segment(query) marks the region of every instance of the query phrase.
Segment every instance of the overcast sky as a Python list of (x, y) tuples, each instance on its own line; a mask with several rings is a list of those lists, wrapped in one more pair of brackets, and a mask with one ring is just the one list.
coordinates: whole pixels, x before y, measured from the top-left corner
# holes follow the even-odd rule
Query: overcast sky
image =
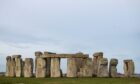
[[(133, 59), (135, 63), (137, 73), (140, 73), (140, 15), (140, 0), (0, 0), (0, 71), (5, 71), (5, 60), (6, 56), (16, 54), (21, 54), (23, 58), (30, 57), (34, 58), (34, 51), (50, 51), (60, 53), (75, 53), (80, 51), (86, 53), (90, 54), (90, 57), (92, 57), (92, 53), (100, 51), (104, 52), (104, 57), (111, 58), (115, 58), (119, 59), (118, 72), (123, 72), (123, 59)], [(61, 66), (64, 72), (66, 72), (66, 60), (63, 60)]]

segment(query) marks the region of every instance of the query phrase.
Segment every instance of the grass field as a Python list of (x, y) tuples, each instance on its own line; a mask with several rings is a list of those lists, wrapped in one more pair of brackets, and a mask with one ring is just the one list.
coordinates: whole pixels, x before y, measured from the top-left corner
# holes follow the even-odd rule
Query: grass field
[(38, 78), (40, 79), (36, 78), (10, 78), (0, 77), (0, 84), (140, 84), (140, 78)]

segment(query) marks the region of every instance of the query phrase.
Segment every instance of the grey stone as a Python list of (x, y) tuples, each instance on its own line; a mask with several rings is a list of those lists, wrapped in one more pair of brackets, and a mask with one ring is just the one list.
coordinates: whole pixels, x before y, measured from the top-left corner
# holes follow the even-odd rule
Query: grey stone
[(35, 71), (36, 73), (36, 69), (37, 65), (36, 67), (37, 63), (37, 58), (41, 57), (43, 54), (42, 52), (38, 51), (36, 51), (35, 54), (36, 58), (35, 56)]
[(43, 53), (39, 51), (36, 51), (35, 54), (36, 57), (39, 57), (43, 55)]
[(124, 76), (127, 77), (133, 77), (135, 69), (134, 63), (133, 60), (129, 59), (128, 60), (124, 60)]
[(103, 52), (97, 52), (93, 54), (93, 76), (97, 76), (99, 64), (99, 62), (102, 58), (103, 60)]
[(76, 71), (78, 70), (76, 58), (68, 58), (67, 61), (67, 77), (77, 77), (78, 72)]
[(97, 77), (108, 77), (109, 76), (108, 69), (108, 59), (106, 58), (104, 58), (99, 61), (99, 65), (98, 70)]
[(110, 61), (109, 72), (109, 76), (112, 77), (118, 77), (117, 72), (117, 68), (118, 60), (116, 59), (111, 59)]
[(35, 74), (36, 78), (42, 78), (46, 77), (46, 60), (43, 58), (38, 57), (36, 60), (36, 73)]
[(14, 55), (12, 56), (15, 62), (15, 73), (16, 77), (21, 77), (22, 75), (22, 62), (21, 55)]
[(92, 68), (93, 64), (92, 59), (91, 58), (87, 58), (87, 60), (86, 58), (82, 68), (80, 68), (80, 72), (78, 74), (79, 77), (92, 77), (93, 73), (93, 66)]
[(60, 58), (51, 58), (51, 77), (61, 77), (60, 62)]
[(7, 56), (6, 59), (6, 75), (5, 73), (6, 77), (14, 77), (14, 75), (12, 73), (12, 69), (11, 71), (12, 67), (12, 60), (11, 56)]
[(33, 59), (31, 58), (25, 58), (24, 71), (24, 77), (33, 77)]

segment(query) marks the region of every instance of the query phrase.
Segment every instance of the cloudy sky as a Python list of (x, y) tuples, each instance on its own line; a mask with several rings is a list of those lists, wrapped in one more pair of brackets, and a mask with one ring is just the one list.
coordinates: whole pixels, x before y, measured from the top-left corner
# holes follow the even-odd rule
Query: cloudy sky
[[(94, 52), (100, 51), (104, 52), (104, 57), (111, 58), (115, 58), (119, 59), (118, 70), (119, 72), (123, 72), (123, 59), (134, 59), (136, 68), (136, 73), (140, 73), (140, 44), (139, 46), (140, 40), (140, 0), (0, 0), (0, 71), (5, 71), (5, 60), (6, 56), (16, 54), (21, 54), (23, 58), (30, 57), (34, 58), (34, 51), (50, 51), (60, 53), (75, 53), (80, 51), (89, 54), (91, 58)], [(64, 72), (66, 72), (66, 60), (62, 60), (61, 65)]]

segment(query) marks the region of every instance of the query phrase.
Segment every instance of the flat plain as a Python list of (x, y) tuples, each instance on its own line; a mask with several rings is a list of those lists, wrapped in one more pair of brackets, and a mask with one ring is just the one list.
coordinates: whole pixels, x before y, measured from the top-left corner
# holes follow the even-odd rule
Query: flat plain
[(140, 84), (140, 78), (14, 78), (0, 77), (0, 84)]

